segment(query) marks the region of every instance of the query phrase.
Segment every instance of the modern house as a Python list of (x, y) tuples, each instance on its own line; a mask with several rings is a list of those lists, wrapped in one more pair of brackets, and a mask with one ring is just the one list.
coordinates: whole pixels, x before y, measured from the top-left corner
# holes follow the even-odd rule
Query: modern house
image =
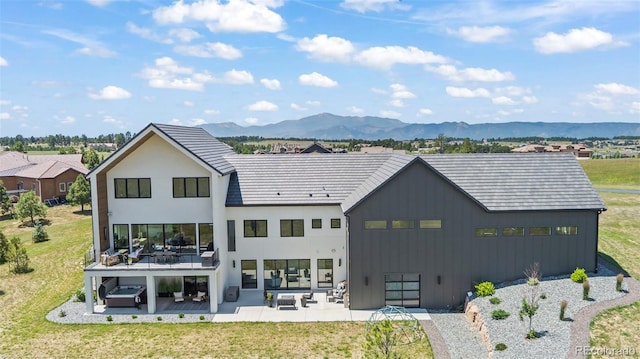
[[(216, 312), (228, 288), (237, 286), (243, 291), (325, 290), (346, 279), (352, 309), (370, 309), (390, 305), (430, 308), (443, 308), (460, 305), (475, 282), (487, 280), (496, 282), (521, 278), (524, 270), (536, 261), (545, 275), (569, 273), (579, 266), (591, 271), (596, 270), (598, 215), (606, 209), (573, 154), (567, 153), (491, 154), (416, 156), (390, 153), (368, 154), (342, 154), (238, 155), (203, 129), (151, 123), (88, 175), (92, 190), (94, 254), (97, 261), (85, 267), (85, 291), (97, 288), (100, 299), (113, 306), (134, 305), (136, 296), (146, 302), (149, 313), (158, 311), (157, 297), (175, 291), (190, 295), (202, 290), (209, 295), (209, 311)], [(86, 310), (94, 311), (90, 295)]]
[(0, 177), (9, 195), (19, 196), (21, 193), (33, 190), (44, 202), (61, 198), (65, 198), (70, 186), (76, 179), (79, 174), (85, 175), (89, 172), (83, 163), (81, 154), (50, 155), (30, 155), (20, 152), (10, 151), (0, 154)]

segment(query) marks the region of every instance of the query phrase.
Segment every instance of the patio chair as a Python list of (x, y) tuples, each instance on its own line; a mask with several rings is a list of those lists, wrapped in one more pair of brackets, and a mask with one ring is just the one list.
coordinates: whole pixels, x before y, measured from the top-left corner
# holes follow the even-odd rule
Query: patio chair
[(205, 302), (206, 300), (206, 293), (204, 292), (198, 291), (196, 297), (195, 295), (192, 299), (192, 301), (197, 302)]
[(175, 292), (173, 293), (174, 297), (174, 302), (184, 302), (184, 297), (182, 292)]

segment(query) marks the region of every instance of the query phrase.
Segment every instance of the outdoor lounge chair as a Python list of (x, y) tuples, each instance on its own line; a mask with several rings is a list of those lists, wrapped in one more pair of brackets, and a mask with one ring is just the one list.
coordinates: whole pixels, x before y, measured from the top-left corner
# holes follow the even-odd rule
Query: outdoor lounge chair
[(206, 300), (206, 293), (204, 292), (198, 291), (197, 295), (192, 298), (192, 301), (197, 302), (205, 302)]
[(182, 292), (175, 292), (173, 293), (174, 297), (174, 302), (184, 302), (184, 297)]

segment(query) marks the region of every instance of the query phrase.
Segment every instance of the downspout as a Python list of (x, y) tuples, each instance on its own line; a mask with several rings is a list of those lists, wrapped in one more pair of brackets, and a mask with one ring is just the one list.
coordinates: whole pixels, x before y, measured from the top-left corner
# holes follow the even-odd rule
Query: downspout
[(596, 274), (598, 271), (598, 257), (599, 237), (599, 216), (602, 212), (606, 211), (606, 208), (601, 208), (603, 209), (598, 210), (596, 214), (597, 218), (596, 223), (596, 230), (595, 257), (595, 264)]
[(36, 180), (38, 184), (38, 189), (39, 193), (37, 194), (41, 201), (43, 200), (42, 195), (41, 183), (40, 179), (36, 178)]

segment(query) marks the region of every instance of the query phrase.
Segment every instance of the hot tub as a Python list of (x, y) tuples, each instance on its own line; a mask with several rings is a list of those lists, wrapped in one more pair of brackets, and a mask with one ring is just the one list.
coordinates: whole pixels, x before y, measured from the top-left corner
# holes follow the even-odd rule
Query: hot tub
[(144, 295), (146, 288), (145, 286), (118, 286), (112, 290), (107, 293), (105, 298), (107, 307), (132, 307), (136, 306), (135, 298), (139, 297), (141, 303), (146, 302), (146, 296)]

